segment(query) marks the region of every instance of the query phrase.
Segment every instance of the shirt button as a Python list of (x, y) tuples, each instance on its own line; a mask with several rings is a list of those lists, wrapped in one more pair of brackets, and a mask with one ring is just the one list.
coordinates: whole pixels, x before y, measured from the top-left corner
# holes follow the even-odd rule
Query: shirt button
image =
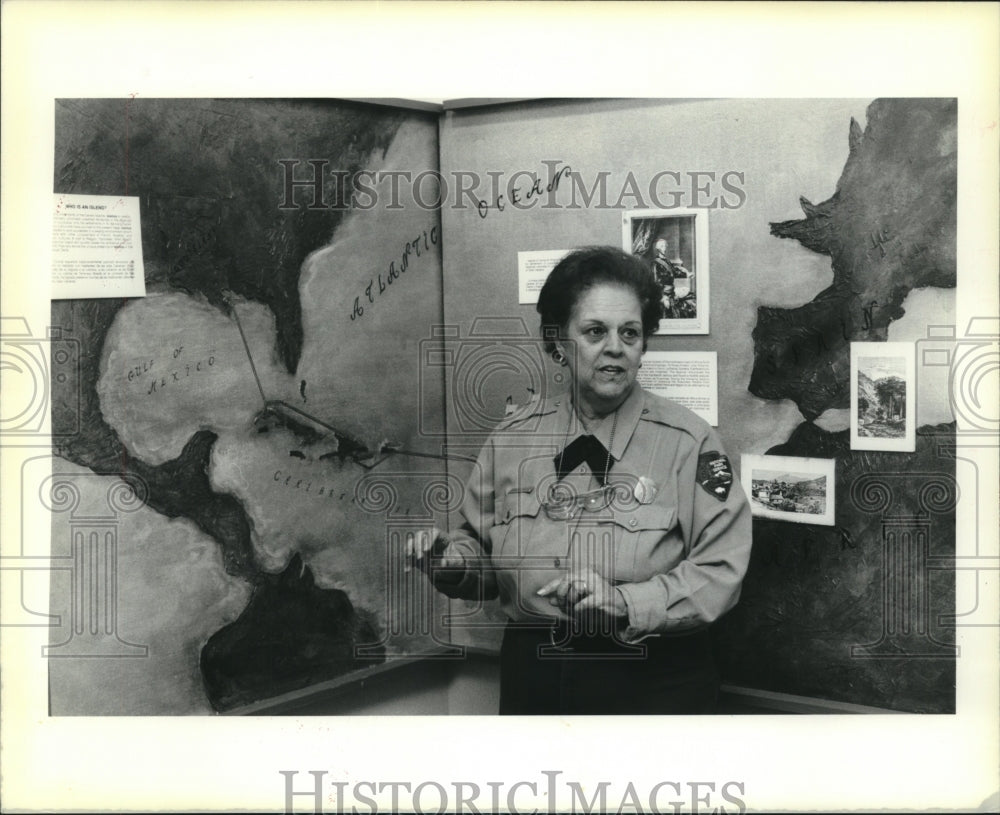
[(645, 408), (641, 411), (643, 415), (647, 414), (650, 412), (648, 408)]
[(561, 565), (561, 559), (557, 557), (557, 558), (554, 559), (554, 566), (558, 569)]
[(629, 525), (633, 527), (637, 525), (637, 519), (633, 518), (629, 520)]
[(584, 473), (585, 472), (585, 468), (582, 464), (578, 469), (577, 471), (580, 473)]

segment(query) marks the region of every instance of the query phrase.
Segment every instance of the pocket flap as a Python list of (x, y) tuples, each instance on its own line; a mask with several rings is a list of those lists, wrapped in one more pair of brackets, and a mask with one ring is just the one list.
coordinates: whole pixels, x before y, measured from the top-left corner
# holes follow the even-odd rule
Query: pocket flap
[(509, 523), (517, 517), (536, 517), (540, 510), (540, 504), (535, 490), (523, 490), (513, 489), (497, 500), (495, 510), (495, 526)]
[(630, 507), (615, 506), (613, 510), (613, 522), (627, 530), (633, 532), (649, 530), (658, 530), (667, 531), (675, 525), (676, 512), (674, 507), (656, 503), (643, 505), (638, 503)]

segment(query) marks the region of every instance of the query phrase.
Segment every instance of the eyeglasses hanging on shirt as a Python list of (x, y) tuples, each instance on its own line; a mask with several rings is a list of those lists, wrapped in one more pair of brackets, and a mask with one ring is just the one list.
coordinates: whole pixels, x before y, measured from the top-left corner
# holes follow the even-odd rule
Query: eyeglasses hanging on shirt
[(575, 518), (582, 512), (596, 513), (607, 509), (615, 495), (616, 487), (612, 485), (606, 485), (598, 489), (577, 495), (571, 488), (564, 484), (556, 484), (549, 490), (549, 500), (540, 504), (546, 515), (551, 520), (571, 520)]
[(614, 488), (606, 483), (611, 461), (611, 454), (598, 439), (590, 434), (577, 438), (554, 457), (554, 464), (559, 482), (583, 463), (587, 464), (597, 480), (603, 486), (599, 489), (578, 495), (573, 488), (565, 483), (554, 483), (549, 490), (549, 500), (540, 504), (550, 520), (571, 520), (582, 512), (598, 512), (607, 508), (613, 496)]
[[(612, 460), (611, 452), (594, 435), (585, 435), (577, 438), (554, 457), (557, 482), (549, 488), (549, 501), (540, 502), (549, 520), (571, 520), (584, 511), (594, 513), (607, 509), (614, 495), (615, 487), (609, 485), (607, 479)], [(573, 488), (561, 480), (584, 462), (588, 465), (595, 478), (602, 485), (600, 489), (578, 495)], [(617, 408), (614, 413), (608, 446), (613, 445), (618, 416)]]

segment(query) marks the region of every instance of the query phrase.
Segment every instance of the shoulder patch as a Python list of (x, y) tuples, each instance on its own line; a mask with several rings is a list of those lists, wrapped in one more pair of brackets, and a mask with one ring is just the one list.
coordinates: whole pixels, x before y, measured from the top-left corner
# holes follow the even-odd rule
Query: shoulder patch
[(703, 489), (719, 501), (727, 500), (733, 480), (732, 468), (727, 456), (717, 451), (709, 451), (699, 456), (696, 478)]

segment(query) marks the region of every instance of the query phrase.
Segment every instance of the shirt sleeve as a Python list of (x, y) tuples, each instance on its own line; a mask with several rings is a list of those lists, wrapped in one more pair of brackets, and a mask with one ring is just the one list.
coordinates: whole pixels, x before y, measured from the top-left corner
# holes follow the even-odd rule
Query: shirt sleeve
[(496, 577), (490, 559), (490, 542), (489, 531), (493, 523), (495, 503), (494, 492), (494, 446), (491, 438), (484, 444), (465, 486), (465, 491), (460, 511), (463, 519), (461, 526), (450, 535), (452, 545), (458, 549), (464, 557), (466, 565), (465, 569), (435, 569), (432, 575), (432, 582), (439, 591), (452, 599), (491, 600), (498, 596)]
[(669, 571), (645, 581), (618, 585), (628, 609), (628, 625), (624, 633), (625, 640), (635, 641), (651, 634), (679, 634), (705, 626), (717, 619), (736, 604), (749, 560), (752, 533), (750, 507), (716, 433), (712, 431), (679, 462), (677, 477), (678, 520), (685, 544), (686, 557)]

